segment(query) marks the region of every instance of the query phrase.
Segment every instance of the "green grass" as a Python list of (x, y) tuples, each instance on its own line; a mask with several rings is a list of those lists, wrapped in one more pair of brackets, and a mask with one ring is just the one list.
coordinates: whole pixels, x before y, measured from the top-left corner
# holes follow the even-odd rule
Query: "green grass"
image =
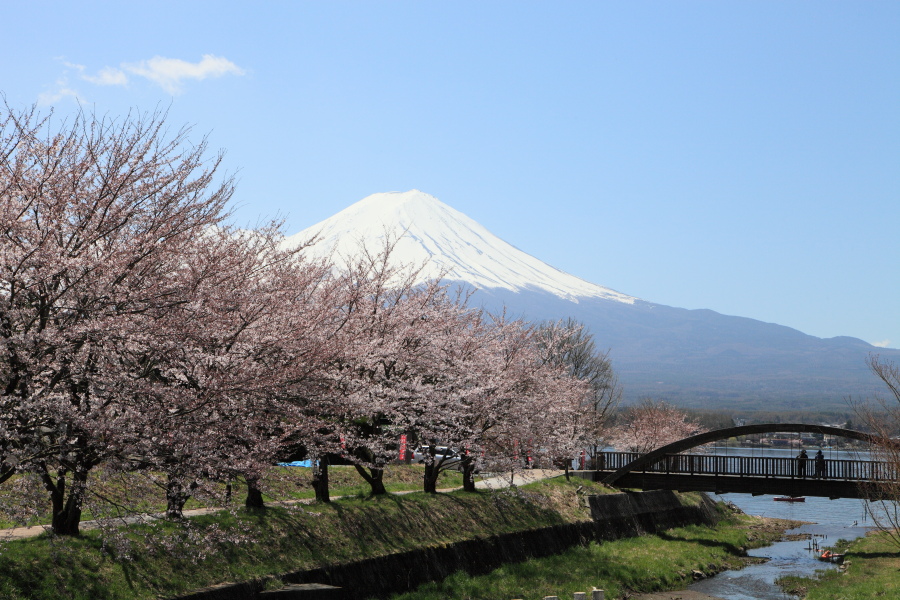
[(440, 582), (427, 584), (413, 592), (393, 596), (391, 600), (445, 600), (449, 598), (472, 600), (488, 600), (516, 598), (531, 600), (547, 596), (572, 597), (573, 592), (588, 592), (594, 587), (605, 589), (607, 599), (622, 598), (636, 592), (649, 592), (683, 588), (691, 582), (694, 569), (709, 575), (728, 568), (739, 568), (747, 562), (742, 549), (766, 545), (780, 537), (783, 526), (775, 526), (756, 517), (732, 516), (722, 521), (715, 527), (694, 526), (669, 530), (661, 534), (600, 543), (574, 548), (560, 555), (507, 565), (484, 576), (472, 577), (460, 572)]
[[(165, 521), (118, 530), (130, 544), (128, 560), (122, 560), (122, 546), (103, 539), (98, 531), (87, 531), (77, 539), (59, 539), (46, 536), (0, 545), (0, 597), (15, 600), (110, 600), (120, 598), (152, 599), (169, 597), (225, 581), (244, 581), (276, 574), (392, 553), (429, 545), (589, 519), (588, 510), (578, 498), (577, 487), (582, 486), (581, 492), (603, 489), (594, 483), (557, 481), (526, 486), (515, 492), (425, 494), (419, 493), (372, 498), (347, 497), (332, 503), (273, 507), (263, 513), (225, 512), (191, 519), (189, 528)], [(244, 542), (214, 541), (221, 531), (246, 533)]]
[[(90, 520), (97, 514), (107, 514), (117, 505), (127, 506), (133, 511), (145, 513), (159, 513), (166, 509), (164, 490), (153, 479), (152, 474), (134, 473), (105, 473), (98, 471), (88, 481), (88, 496), (82, 520)], [(21, 476), (0, 485), (0, 529), (29, 525), (41, 525), (50, 523), (50, 506), (42, 490), (33, 486), (27, 489)], [(309, 499), (314, 497), (311, 481), (311, 469), (299, 467), (272, 467), (263, 480), (264, 500), (274, 502)], [(369, 496), (370, 488), (352, 466), (330, 467), (330, 492), (332, 496)], [(388, 492), (415, 491), (421, 489), (425, 467), (418, 465), (392, 465), (385, 469), (385, 484)], [(190, 499), (185, 506), (185, 510), (223, 506), (225, 485), (217, 485)], [(444, 489), (462, 487), (462, 475), (458, 471), (446, 470), (439, 477), (438, 487)], [(16, 519), (13, 512), (16, 506), (37, 504), (37, 511), (26, 520)], [(243, 485), (237, 484), (234, 491), (234, 502), (243, 503)]]
[(841, 541), (835, 546), (838, 552), (845, 552), (845, 571), (831, 569), (820, 571), (818, 578), (782, 577), (778, 582), (785, 590), (809, 600), (868, 600), (874, 598), (894, 599), (900, 597), (900, 550), (883, 534), (874, 534), (851, 542)]
[[(108, 600), (123, 598), (146, 600), (171, 597), (217, 583), (261, 579), (287, 572), (341, 563), (423, 547), (565, 523), (587, 521), (590, 517), (583, 495), (610, 492), (604, 485), (573, 479), (570, 483), (561, 477), (523, 486), (517, 490), (470, 494), (459, 491), (434, 495), (417, 493), (370, 498), (349, 494), (336, 502), (274, 506), (262, 513), (221, 512), (191, 519), (189, 526), (164, 521), (118, 529), (105, 539), (95, 530), (72, 540), (45, 536), (0, 544), (0, 598), (12, 600)], [(780, 529), (746, 517), (733, 517), (732, 524), (715, 529), (696, 527), (677, 529), (663, 534), (573, 549), (569, 555), (505, 567), (487, 579), (512, 582), (493, 588), (481, 598), (535, 597), (535, 590), (546, 590), (546, 595), (585, 591), (592, 585), (605, 586), (611, 599), (616, 590), (649, 590), (685, 584), (693, 568), (708, 572), (739, 564), (740, 549), (777, 535)], [(467, 577), (455, 576), (443, 585), (457, 586), (422, 597), (465, 598)], [(398, 486), (421, 475), (416, 467), (405, 468), (406, 472), (394, 476)], [(684, 495), (684, 503), (696, 500), (690, 495)], [(532, 589), (531, 596), (520, 594), (524, 589)]]

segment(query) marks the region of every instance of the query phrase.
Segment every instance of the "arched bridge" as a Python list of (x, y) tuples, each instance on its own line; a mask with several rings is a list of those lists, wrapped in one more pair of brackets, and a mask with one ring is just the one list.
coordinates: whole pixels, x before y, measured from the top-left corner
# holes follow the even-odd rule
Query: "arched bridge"
[(812, 456), (806, 461), (790, 458), (733, 455), (683, 454), (688, 450), (716, 441), (747, 435), (769, 433), (813, 433), (852, 439), (883, 447), (897, 442), (857, 431), (820, 425), (779, 423), (750, 425), (710, 431), (683, 439), (645, 454), (613, 452), (604, 452), (597, 456), (598, 467), (592, 478), (617, 487), (647, 489), (672, 489), (682, 491), (705, 491), (719, 493), (771, 494), (793, 496), (820, 496), (832, 498), (869, 498), (878, 481), (898, 480), (897, 465), (875, 460), (836, 460), (827, 456), (823, 470), (818, 470)]

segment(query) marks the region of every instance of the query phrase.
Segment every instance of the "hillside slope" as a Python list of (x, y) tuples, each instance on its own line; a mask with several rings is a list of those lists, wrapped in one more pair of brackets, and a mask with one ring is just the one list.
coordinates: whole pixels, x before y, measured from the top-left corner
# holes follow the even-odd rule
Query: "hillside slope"
[(844, 337), (821, 339), (784, 326), (703, 310), (690, 310), (655, 304), (584, 280), (554, 268), (490, 233), (486, 228), (432, 196), (417, 190), (374, 194), (286, 240), (289, 245), (297, 245), (316, 236), (318, 242), (306, 251), (312, 256), (349, 257), (358, 252), (362, 245), (377, 250), (388, 240), (397, 240), (392, 258), (400, 264), (425, 264), (422, 277), (442, 276), (450, 284), (476, 289), (473, 304), (538, 321), (573, 317), (587, 324), (601, 348), (608, 348), (628, 400), (649, 396), (695, 407), (725, 407), (747, 409), (847, 409), (846, 397), (870, 396), (881, 391), (880, 383), (868, 370), (864, 361), (871, 352), (900, 362), (900, 350), (879, 349), (859, 339)]

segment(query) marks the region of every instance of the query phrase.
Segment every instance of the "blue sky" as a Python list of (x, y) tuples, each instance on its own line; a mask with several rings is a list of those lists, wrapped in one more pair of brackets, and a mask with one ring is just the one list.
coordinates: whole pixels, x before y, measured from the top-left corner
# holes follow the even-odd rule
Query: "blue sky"
[(236, 218), (242, 225), (281, 215), (290, 235), (374, 192), (417, 188), (436, 196), (523, 250), (580, 277), (653, 302), (688, 308), (703, 308), (783, 324), (820, 337), (847, 335), (896, 348), (900, 341), (900, 2), (763, 2), (745, 2), (178, 2), (5, 2), (0, 88), (13, 108), (37, 103), (63, 117), (81, 104), (112, 116), (167, 107), (171, 125), (192, 124), (195, 138), (208, 134), (211, 148), (227, 150), (226, 166), (239, 177)]

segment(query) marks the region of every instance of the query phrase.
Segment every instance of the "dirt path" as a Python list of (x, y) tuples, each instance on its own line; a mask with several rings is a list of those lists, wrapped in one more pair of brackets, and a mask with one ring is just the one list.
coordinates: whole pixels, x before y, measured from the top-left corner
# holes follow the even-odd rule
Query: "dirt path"
[[(534, 469), (515, 473), (512, 479), (512, 484), (516, 486), (520, 486), (537, 481), (562, 475), (565, 472), (561, 470), (541, 469)], [(502, 489), (510, 486), (510, 474), (507, 473), (486, 478), (476, 483), (476, 489)]]

